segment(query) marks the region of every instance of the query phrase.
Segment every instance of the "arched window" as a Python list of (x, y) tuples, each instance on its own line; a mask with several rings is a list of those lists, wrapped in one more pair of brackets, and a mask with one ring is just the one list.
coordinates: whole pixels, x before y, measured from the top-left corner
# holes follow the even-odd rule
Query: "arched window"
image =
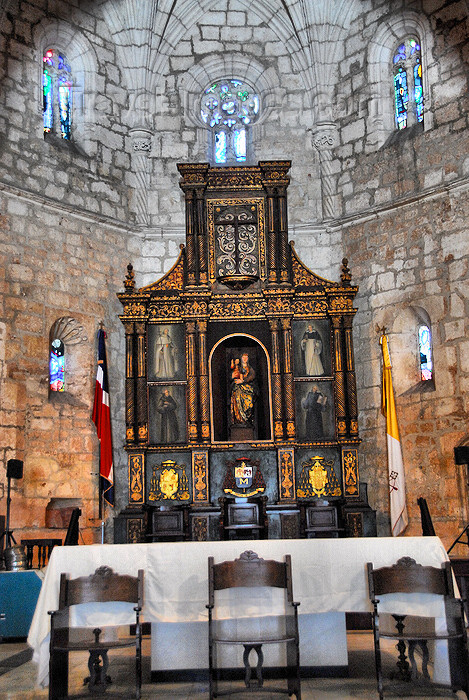
[(56, 391), (61, 392), (65, 391), (65, 347), (63, 341), (58, 338), (53, 338), (50, 345), (49, 374), (49, 381), (50, 391)]
[(420, 43), (416, 37), (407, 37), (395, 50), (393, 58), (393, 78), (395, 115), (396, 125), (399, 130), (406, 128), (410, 124), (422, 122), (424, 110), (423, 99), (423, 81)]
[(72, 105), (72, 78), (70, 66), (65, 56), (60, 52), (54, 49), (47, 49), (43, 56), (43, 111), (44, 133), (52, 133), (69, 141), (71, 137)]
[(224, 79), (210, 85), (204, 92), (201, 100), (200, 113), (202, 119), (210, 130), (210, 160), (216, 164), (227, 164), (244, 163), (248, 160), (251, 141), (251, 127), (259, 117), (260, 103), (258, 95), (245, 82), (234, 79)]
[(420, 377), (421, 381), (428, 381), (433, 379), (433, 370), (432, 347), (431, 328), (425, 324), (420, 324), (418, 328), (419, 365), (420, 371)]

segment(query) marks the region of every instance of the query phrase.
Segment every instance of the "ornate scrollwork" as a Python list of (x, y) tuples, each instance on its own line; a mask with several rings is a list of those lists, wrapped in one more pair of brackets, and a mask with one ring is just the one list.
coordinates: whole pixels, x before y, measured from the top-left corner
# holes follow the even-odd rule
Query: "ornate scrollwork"
[(357, 449), (344, 449), (342, 453), (343, 471), (344, 492), (346, 496), (359, 496), (358, 483), (358, 453)]
[(231, 319), (232, 318), (245, 318), (260, 317), (265, 314), (267, 306), (265, 302), (258, 297), (255, 299), (250, 299), (247, 295), (245, 299), (234, 301), (230, 299), (223, 299), (218, 301), (214, 301), (209, 304), (209, 311), (211, 315), (215, 317)]
[(333, 460), (327, 460), (322, 456), (314, 456), (302, 465), (302, 470), (300, 475), (297, 493), (298, 498), (304, 498), (334, 496), (342, 496), (341, 488), (333, 467)]
[(142, 303), (133, 302), (124, 305), (124, 316), (131, 317), (140, 317), (146, 315), (146, 305)]
[(181, 501), (189, 500), (190, 496), (188, 488), (189, 486), (185, 465), (177, 465), (175, 461), (168, 459), (161, 464), (153, 467), (153, 472), (150, 484), (150, 489), (148, 497), (150, 501), (176, 500)]
[(143, 502), (143, 461), (144, 457), (143, 454), (133, 454), (129, 456), (129, 488), (130, 492), (129, 496), (132, 503), (138, 503)]
[(181, 305), (178, 301), (174, 303), (162, 304), (155, 305), (150, 306), (149, 312), (149, 316), (153, 319), (166, 319), (171, 318), (178, 319), (181, 317), (182, 309)]
[(294, 315), (309, 315), (307, 316), (316, 315), (323, 315), (327, 310), (327, 302), (328, 301), (305, 297), (298, 297), (294, 299), (293, 306)]
[(207, 301), (194, 299), (184, 303), (184, 316), (187, 317), (198, 318), (207, 314), (208, 310), (208, 305)]
[(340, 296), (336, 297), (332, 297), (330, 300), (330, 310), (334, 312), (348, 312), (353, 310), (353, 300), (349, 297), (345, 297)]

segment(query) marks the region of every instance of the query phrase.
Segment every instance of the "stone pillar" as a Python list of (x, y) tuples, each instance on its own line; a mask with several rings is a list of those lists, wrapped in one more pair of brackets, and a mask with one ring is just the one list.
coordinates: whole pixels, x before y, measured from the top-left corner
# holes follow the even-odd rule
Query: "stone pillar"
[(295, 440), (296, 431), (295, 430), (295, 411), (294, 388), (293, 376), (292, 353), (292, 331), (290, 318), (282, 318), (281, 323), (283, 334), (283, 343), (284, 365), (283, 381), (284, 397), (285, 415), (287, 438), (291, 441)]
[(148, 443), (148, 420), (147, 397), (146, 359), (145, 344), (146, 326), (145, 322), (136, 322), (137, 350), (137, 370), (136, 387), (137, 409), (138, 443)]
[(345, 389), (345, 385), (343, 364), (341, 316), (334, 316), (332, 319), (334, 344), (333, 349), (335, 372), (336, 414), (337, 433), (339, 438), (344, 437), (346, 433), (346, 412)]
[(322, 213), (323, 219), (328, 219), (335, 218), (338, 214), (336, 200), (336, 178), (333, 169), (332, 159), (334, 147), (338, 146), (338, 134), (336, 125), (332, 122), (323, 122), (317, 124), (313, 136), (313, 145), (317, 150), (319, 155), (322, 193)]
[(151, 150), (152, 131), (143, 127), (138, 127), (130, 130), (132, 155), (132, 166), (135, 176), (135, 211), (138, 224), (145, 226), (150, 226), (150, 218), (148, 210), (148, 194), (150, 187), (150, 161), (149, 157)]
[(188, 412), (188, 424), (189, 442), (197, 442), (198, 434), (197, 408), (198, 404), (197, 397), (196, 355), (196, 327), (194, 322), (188, 322), (186, 325), (187, 351), (188, 388), (187, 408)]
[(275, 441), (282, 441), (284, 436), (282, 408), (282, 393), (281, 370), (281, 362), (279, 336), (279, 319), (269, 319), (271, 333), (272, 349), (272, 374), (271, 378), (272, 384), (272, 404)]
[(207, 324), (207, 320), (197, 321), (199, 359), (200, 403), (200, 411), (201, 433), (202, 440), (207, 443), (210, 439), (210, 407), (209, 384), (208, 368), (206, 344)]

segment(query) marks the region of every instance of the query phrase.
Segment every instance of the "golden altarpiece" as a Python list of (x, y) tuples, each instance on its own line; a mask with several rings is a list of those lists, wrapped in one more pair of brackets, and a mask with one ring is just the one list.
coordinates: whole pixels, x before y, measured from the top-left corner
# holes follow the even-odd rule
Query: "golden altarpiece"
[(116, 520), (115, 541), (138, 542), (152, 537), (152, 513), (183, 514), (178, 522), (181, 538), (210, 541), (222, 537), (225, 503), (262, 503), (262, 522), (256, 530), (271, 538), (314, 536), (357, 536), (374, 534), (374, 518), (359, 478), (357, 404), (352, 332), (356, 286), (352, 285), (347, 260), (343, 260), (339, 284), (321, 278), (303, 265), (288, 238), (287, 215), (288, 160), (241, 167), (210, 167), (207, 163), (178, 165), (186, 209), (186, 241), (173, 268), (158, 281), (136, 290), (132, 268), (129, 264), (124, 293), (119, 293), (126, 341), (126, 449), (128, 457), (128, 505)]

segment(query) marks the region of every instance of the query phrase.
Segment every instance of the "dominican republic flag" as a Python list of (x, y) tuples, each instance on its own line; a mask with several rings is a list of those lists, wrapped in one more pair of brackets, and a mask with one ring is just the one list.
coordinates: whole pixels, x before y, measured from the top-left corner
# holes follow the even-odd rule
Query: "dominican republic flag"
[(408, 518), (406, 502), (405, 481), (405, 473), (400, 442), (391, 372), (392, 366), (387, 342), (387, 338), (384, 334), (380, 339), (383, 356), (382, 401), (382, 412), (386, 419), (386, 429), (390, 496), (391, 530), (393, 536), (398, 536), (405, 530), (408, 524)]
[(112, 444), (109, 396), (109, 387), (107, 369), (105, 341), (106, 334), (101, 328), (98, 332), (98, 345), (97, 372), (92, 419), (96, 426), (97, 434), (100, 444), (100, 465), (99, 469), (100, 479), (100, 503), (101, 501), (101, 494), (109, 505), (114, 506), (113, 469)]

